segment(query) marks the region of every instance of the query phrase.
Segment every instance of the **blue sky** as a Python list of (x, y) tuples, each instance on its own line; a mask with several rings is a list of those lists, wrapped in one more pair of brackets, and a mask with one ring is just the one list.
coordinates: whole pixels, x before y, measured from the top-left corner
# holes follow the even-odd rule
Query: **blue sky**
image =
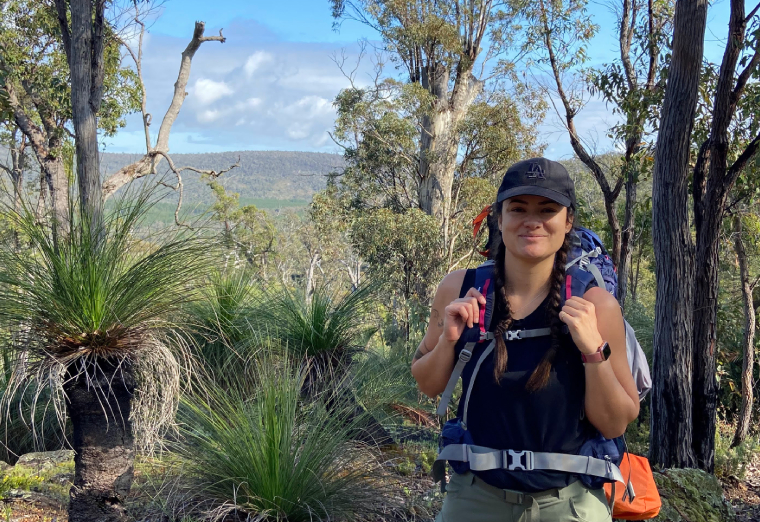
[[(354, 22), (344, 22), (338, 32), (334, 31), (328, 0), (233, 1), (169, 0), (163, 6), (160, 14), (151, 24), (144, 48), (144, 76), (148, 98), (148, 109), (156, 123), (162, 118), (171, 97), (179, 65), (180, 54), (189, 41), (195, 20), (206, 21), (206, 34), (215, 34), (223, 27), (227, 43), (208, 42), (203, 44), (194, 59), (185, 102), (170, 137), (170, 151), (177, 153), (208, 152), (231, 150), (295, 150), (325, 152), (341, 152), (327, 134), (332, 128), (335, 115), (332, 100), (348, 83), (334, 60), (343, 53), (351, 66), (356, 62), (359, 39), (378, 40), (374, 30)], [(591, 100), (575, 120), (580, 134), (601, 153), (613, 149), (613, 144), (604, 134), (605, 129), (616, 122), (616, 118), (601, 100)], [(614, 59), (616, 42), (614, 17), (604, 4), (592, 4), (590, 10), (601, 30), (590, 47), (593, 63), (601, 63)], [(728, 18), (728, 0), (720, 0), (710, 6), (706, 44), (708, 59), (720, 60)], [(111, 152), (142, 153), (145, 146), (140, 115), (132, 115), (116, 137), (103, 140), (104, 149)], [(572, 156), (569, 140), (556, 115), (551, 112), (540, 129), (541, 140), (547, 144), (546, 156), (557, 160)], [(359, 66), (359, 81), (367, 81), (372, 67), (366, 58)]]

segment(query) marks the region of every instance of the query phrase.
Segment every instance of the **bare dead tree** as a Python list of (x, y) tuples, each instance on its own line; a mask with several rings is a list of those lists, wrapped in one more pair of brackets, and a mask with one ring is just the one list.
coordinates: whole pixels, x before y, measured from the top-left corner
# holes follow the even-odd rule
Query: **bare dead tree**
[(167, 160), (170, 170), (177, 176), (177, 184), (169, 186), (180, 192), (179, 202), (175, 212), (175, 221), (181, 225), (178, 217), (182, 202), (182, 184), (181, 172), (187, 170), (215, 178), (240, 165), (240, 161), (228, 168), (218, 171), (199, 169), (192, 167), (175, 167), (169, 155), (169, 138), (172, 127), (178, 116), (187, 93), (186, 89), (190, 74), (193, 57), (203, 43), (212, 41), (224, 43), (226, 40), (221, 31), (217, 36), (204, 36), (205, 26), (204, 22), (196, 22), (194, 32), (191, 40), (183, 52), (172, 99), (163, 119), (157, 135), (155, 147), (152, 143), (150, 128), (152, 116), (147, 110), (147, 94), (142, 74), (143, 44), (146, 26), (136, 5), (134, 21), (140, 28), (137, 50), (135, 50), (122, 40), (122, 43), (134, 61), (142, 93), (141, 110), (145, 137), (146, 151), (143, 157), (112, 174), (103, 182), (102, 189), (103, 200), (107, 199), (123, 186), (137, 179), (156, 173), (156, 168), (163, 159)]

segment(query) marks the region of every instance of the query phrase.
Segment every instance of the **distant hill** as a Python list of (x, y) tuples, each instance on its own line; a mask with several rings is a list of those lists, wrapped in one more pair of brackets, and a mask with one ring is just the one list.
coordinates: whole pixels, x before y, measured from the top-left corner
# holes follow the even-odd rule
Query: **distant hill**
[[(326, 187), (326, 174), (341, 169), (344, 165), (343, 157), (337, 154), (283, 151), (241, 151), (233, 152), (185, 154), (171, 154), (176, 167), (187, 166), (218, 171), (228, 168), (240, 158), (240, 166), (218, 178), (228, 192), (238, 192), (242, 200), (257, 199), (300, 200), (311, 201), (312, 195)], [(183, 175), (185, 201), (189, 203), (210, 203), (213, 198), (207, 186), (200, 181), (200, 175), (186, 170)], [(101, 170), (104, 178), (140, 158), (139, 154), (103, 153), (101, 157)], [(158, 169), (159, 175), (168, 172), (167, 163), (163, 160)], [(168, 177), (167, 181), (172, 183), (172, 178)]]

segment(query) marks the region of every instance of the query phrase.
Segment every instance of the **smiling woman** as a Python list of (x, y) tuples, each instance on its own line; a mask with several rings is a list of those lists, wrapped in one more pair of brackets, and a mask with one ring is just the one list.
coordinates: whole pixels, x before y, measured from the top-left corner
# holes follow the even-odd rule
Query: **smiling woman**
[[(443, 431), (444, 448), (438, 460), (448, 459), (455, 471), (438, 520), (477, 521), (518, 520), (528, 513), (533, 521), (565, 520), (608, 521), (612, 519), (601, 484), (610, 468), (597, 455), (587, 460), (585, 447), (600, 434), (608, 438), (618, 437), (638, 414), (637, 393), (627, 361), (624, 324), (616, 299), (604, 289), (587, 287), (581, 296), (567, 295), (565, 268), (576, 207), (574, 185), (563, 165), (541, 157), (516, 163), (506, 171), (493, 207), (498, 220), (500, 239), (493, 264), (488, 268), (452, 272), (439, 284), (431, 312), (431, 321), (411, 368), (421, 391), (432, 397), (445, 391), (443, 403), (461, 373), (466, 394), (459, 405), (457, 419), (448, 422)], [(591, 478), (589, 468), (568, 469), (575, 457), (587, 462), (600, 460), (602, 472)], [(463, 344), (464, 332), (478, 325), (483, 342)], [(510, 462), (491, 461), (476, 453), (510, 455)], [(493, 296), (493, 319), (486, 320), (486, 296)], [(462, 461), (462, 446), (475, 457)]]

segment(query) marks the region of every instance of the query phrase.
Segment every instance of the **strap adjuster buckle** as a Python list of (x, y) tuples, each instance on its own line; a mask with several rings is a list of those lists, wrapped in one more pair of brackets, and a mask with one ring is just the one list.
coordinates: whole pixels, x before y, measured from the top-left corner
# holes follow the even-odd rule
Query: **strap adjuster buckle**
[(465, 362), (469, 362), (472, 356), (472, 352), (471, 351), (466, 349), (462, 349), (459, 356), (459, 360)]
[(518, 340), (522, 338), (521, 335), (522, 330), (509, 330), (505, 332), (507, 341)]
[[(534, 469), (534, 465), (533, 452), (528, 450), (518, 451), (510, 450), (503, 451), (503, 460), (506, 455), (504, 453), (507, 453), (510, 460), (511, 460), (507, 467), (509, 471), (518, 470), (530, 471)], [(525, 456), (525, 464), (523, 464), (522, 456)]]

